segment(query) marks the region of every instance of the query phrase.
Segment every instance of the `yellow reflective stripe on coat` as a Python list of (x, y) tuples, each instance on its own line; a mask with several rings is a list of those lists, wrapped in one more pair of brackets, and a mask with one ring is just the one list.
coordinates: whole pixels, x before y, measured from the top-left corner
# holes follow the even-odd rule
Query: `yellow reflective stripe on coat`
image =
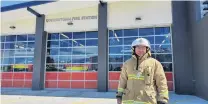
[(133, 79), (144, 80), (144, 76), (140, 75), (139, 78), (137, 75), (133, 74), (129, 74), (128, 77), (128, 79), (132, 80)]
[(118, 88), (118, 92), (123, 92), (125, 90), (122, 88)]
[(152, 104), (148, 102), (137, 101), (131, 100), (124, 100), (123, 99), (122, 104)]
[(158, 95), (163, 96), (168, 98), (169, 95), (167, 94), (170, 92), (166, 91), (164, 91), (162, 92)]

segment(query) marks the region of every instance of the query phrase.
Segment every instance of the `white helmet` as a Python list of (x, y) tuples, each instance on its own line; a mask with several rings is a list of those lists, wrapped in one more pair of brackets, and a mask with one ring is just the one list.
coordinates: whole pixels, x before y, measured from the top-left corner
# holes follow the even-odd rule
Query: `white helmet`
[(151, 48), (150, 43), (147, 39), (143, 38), (138, 38), (132, 42), (132, 48), (135, 46), (140, 45), (145, 46), (149, 48)]

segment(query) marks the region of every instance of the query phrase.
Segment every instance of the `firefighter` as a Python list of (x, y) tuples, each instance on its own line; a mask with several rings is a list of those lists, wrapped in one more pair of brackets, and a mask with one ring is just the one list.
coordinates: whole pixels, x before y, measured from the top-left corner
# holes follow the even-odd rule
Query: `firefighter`
[(117, 104), (168, 104), (169, 97), (168, 93), (167, 80), (162, 66), (160, 62), (155, 59), (151, 57), (151, 50), (150, 43), (147, 39), (143, 38), (138, 38), (132, 42), (132, 50), (133, 52), (132, 57), (123, 64), (120, 76), (117, 94), (116, 95), (117, 100)]

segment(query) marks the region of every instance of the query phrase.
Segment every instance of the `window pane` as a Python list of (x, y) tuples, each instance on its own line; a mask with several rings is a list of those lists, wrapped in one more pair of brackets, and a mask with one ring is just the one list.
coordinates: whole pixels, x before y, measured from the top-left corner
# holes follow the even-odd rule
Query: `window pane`
[(109, 55), (109, 62), (123, 62), (123, 55)]
[(27, 50), (25, 49), (17, 49), (19, 50), (15, 50), (15, 56), (27, 56)]
[(33, 34), (29, 34), (28, 37), (28, 41), (35, 41), (35, 35)]
[(84, 39), (85, 37), (85, 32), (74, 32), (73, 35), (73, 39)]
[(151, 53), (155, 53), (155, 45), (151, 45)]
[(15, 64), (26, 64), (26, 58), (24, 57), (16, 57), (15, 60)]
[(1, 43), (1, 49), (4, 49), (4, 43)]
[(133, 56), (131, 55), (124, 55), (124, 62), (131, 58)]
[(58, 56), (47, 56), (46, 63), (58, 63)]
[(111, 30), (110, 29), (108, 35), (109, 33), (109, 37), (114, 37), (113, 31)]
[(31, 64), (26, 65), (29, 67), (25, 69), (27, 70), (25, 71), (29, 72), (33, 72), (33, 65)]
[(71, 63), (71, 56), (59, 56), (59, 63)]
[(3, 58), (2, 61), (3, 59), (3, 64), (14, 64), (14, 58)]
[(3, 53), (4, 55), (4, 50), (0, 50), (1, 56), (0, 55), (1, 58), (4, 57)]
[(59, 56), (60, 55), (71, 55), (72, 53), (72, 49), (70, 48), (60, 48)]
[(112, 54), (123, 54), (123, 47), (122, 46), (118, 46), (116, 47), (109, 47), (109, 53)]
[(98, 32), (86, 32), (86, 38), (98, 38)]
[(26, 64), (33, 64), (33, 62), (34, 58), (32, 57), (27, 57), (26, 60)]
[(98, 40), (96, 39), (89, 39), (91, 40), (86, 40), (86, 46), (98, 46)]
[(98, 63), (98, 55), (87, 55), (86, 59), (86, 63)]
[(131, 46), (124, 46), (124, 51), (123, 49), (124, 54), (126, 54), (131, 55), (132, 53), (132, 51)]
[(35, 48), (35, 42), (28, 42), (27, 48)]
[(10, 36), (6, 36), (6, 42), (12, 42), (16, 41), (16, 35), (12, 35)]
[(72, 56), (72, 63), (85, 63), (85, 56)]
[(72, 47), (72, 40), (60, 40), (60, 47)]
[(85, 40), (72, 40), (73, 42), (73, 47), (84, 47), (85, 45)]
[(67, 33), (69, 32), (65, 33), (60, 33), (60, 39), (72, 39), (72, 33), (71, 32)]
[(25, 72), (26, 70), (27, 68), (28, 70), (28, 65), (26, 64), (20, 64), (22, 63), (13, 65), (13, 68), (14, 72)]
[(121, 71), (122, 64), (109, 64), (109, 71)]
[(51, 33), (53, 34), (48, 34), (48, 40), (59, 40), (59, 35), (60, 37), (59, 33)]
[(155, 44), (171, 44), (171, 36), (167, 36), (169, 35), (165, 36), (156, 36), (155, 39)]
[(168, 72), (172, 71), (172, 63), (162, 63), (162, 64), (164, 71), (170, 71)]
[(60, 70), (58, 71), (65, 71), (63, 72), (71, 71), (71, 63), (66, 63), (64, 64), (59, 64), (59, 68)]
[(3, 57), (13, 57), (15, 52), (15, 50), (4, 50), (3, 53)]
[(154, 36), (150, 36), (146, 37), (141, 37), (146, 39), (151, 43), (149, 44), (154, 44)]
[(138, 36), (138, 29), (125, 29), (124, 32), (124, 36)]
[(161, 62), (172, 62), (172, 55), (170, 54), (156, 54), (156, 59)]
[(87, 69), (87, 65), (85, 64), (72, 64), (71, 69), (71, 71), (86, 71)]
[(132, 37), (130, 38), (124, 38), (124, 45), (131, 45), (133, 41), (137, 39), (139, 37)]
[(139, 36), (145, 36), (150, 35), (154, 35), (154, 29), (152, 28), (140, 28), (139, 31)]
[(17, 35), (17, 41), (27, 41), (27, 35)]
[(17, 49), (25, 49), (27, 46), (27, 42), (16, 42), (15, 47)]
[(170, 28), (168, 27), (156, 27), (155, 30), (155, 35), (160, 35), (169, 34), (170, 32)]
[(1, 42), (5, 42), (5, 36), (1, 36)]
[(172, 52), (171, 47), (171, 45), (155, 45), (155, 51), (158, 53), (171, 53)]
[(75, 48), (71, 49), (73, 50), (72, 54), (75, 55), (85, 55), (85, 48)]
[(123, 38), (110, 38), (109, 41), (110, 46), (117, 45), (123, 45)]
[(27, 56), (34, 56), (34, 48), (28, 48), (27, 51)]
[(47, 45), (48, 48), (53, 47), (59, 47), (59, 41), (49, 41), (48, 40)]
[(109, 37), (118, 38), (119, 37), (123, 37), (123, 35), (122, 30), (113, 30), (115, 31), (110, 31), (109, 33)]
[(156, 58), (156, 55), (155, 54), (151, 54), (152, 59), (153, 58)]
[(15, 49), (15, 46), (14, 48), (15, 44), (13, 43), (5, 43), (5, 49)]
[(98, 53), (98, 47), (86, 47), (86, 55), (97, 55)]
[(52, 49), (48, 49), (48, 52), (47, 50), (48, 55), (59, 55), (58, 50), (59, 52), (59, 48), (50, 48)]
[(98, 64), (87, 64), (86, 67), (87, 67), (87, 71), (97, 71), (98, 69)]
[(13, 72), (13, 65), (2, 65), (1, 67), (1, 71), (4, 72)]
[(58, 64), (46, 64), (46, 71), (58, 71), (59, 69), (58, 68)]

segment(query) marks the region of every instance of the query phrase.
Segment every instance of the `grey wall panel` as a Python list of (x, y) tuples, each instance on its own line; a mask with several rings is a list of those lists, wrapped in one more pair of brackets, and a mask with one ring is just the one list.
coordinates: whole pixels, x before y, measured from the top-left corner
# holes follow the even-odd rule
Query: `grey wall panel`
[(99, 4), (99, 8), (98, 25), (98, 91), (103, 92), (108, 91), (108, 37), (107, 20), (107, 3), (103, 3), (105, 4)]
[(206, 16), (200, 21), (193, 25), (192, 33), (193, 39), (192, 38), (193, 44), (193, 62), (194, 76), (196, 81), (195, 85), (196, 95), (205, 99), (208, 100), (208, 90), (207, 92), (208, 86), (208, 52), (208, 16)]
[(44, 29), (45, 17), (43, 14), (41, 17), (36, 17), (36, 27), (35, 42), (34, 59), (33, 71), (32, 82), (32, 90), (43, 90), (44, 88), (44, 83), (45, 69), (45, 65), (46, 57), (45, 59), (46, 51), (46, 47), (47, 49), (46, 45), (47, 35), (45, 31), (44, 33)]
[(172, 32), (173, 46), (173, 50), (174, 68), (175, 88), (175, 92), (181, 94), (193, 94), (194, 92), (193, 93), (194, 86), (192, 81), (193, 79), (192, 67), (191, 46), (190, 42), (191, 36), (189, 32), (189, 28), (190, 28), (188, 24), (188, 15), (187, 10), (188, 10), (186, 1), (172, 1), (172, 13), (173, 21), (172, 28), (173, 34)]

